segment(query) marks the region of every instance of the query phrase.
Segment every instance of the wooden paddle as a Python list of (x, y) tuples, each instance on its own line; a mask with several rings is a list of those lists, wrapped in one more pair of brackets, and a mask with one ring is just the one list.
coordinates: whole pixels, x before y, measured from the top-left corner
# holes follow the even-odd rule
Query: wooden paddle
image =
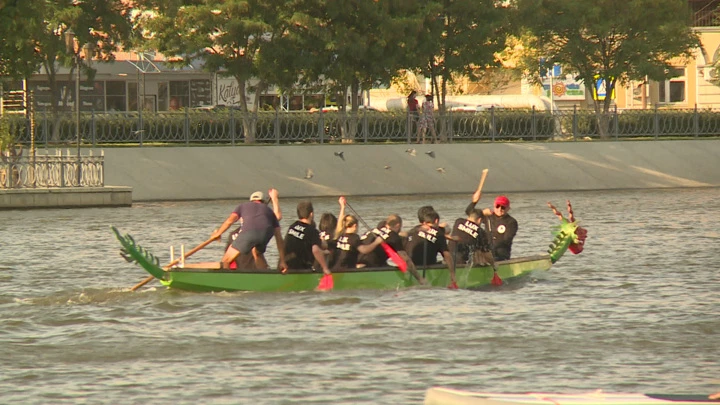
[(493, 237), (489, 218), (486, 217), (487, 230), (489, 242), (490, 250), (490, 256), (489, 254), (491, 264), (493, 268), (493, 276), (491, 282), (492, 285), (497, 286), (501, 286), (503, 283), (502, 279), (499, 276), (497, 272), (496, 262), (495, 261), (493, 251), (494, 253)]
[(479, 184), (474, 194), (473, 193), (472, 201), (476, 203), (479, 201), (482, 189), (488, 173), (489, 169), (485, 168), (482, 172), (481, 178), (479, 182)]
[[(383, 240), (381, 243), (383, 249), (388, 256), (398, 267), (402, 273), (407, 272), (407, 264), (394, 249), (390, 246)], [(346, 201), (346, 205), (357, 217), (370, 232), (373, 228), (369, 227), (368, 225), (351, 205)]]
[[(479, 183), (477, 188), (472, 197), (472, 202), (476, 204), (479, 200), (481, 196), (482, 189), (484, 185), (489, 169), (485, 168), (487, 169), (483, 169)], [(458, 289), (458, 286), (456, 282), (452, 282), (448, 288), (454, 289)], [(452, 237), (446, 234), (446, 239), (451, 240), (458, 241), (458, 239)], [(493, 261), (493, 267), (494, 265), (494, 259)], [(499, 276), (498, 279), (499, 281)]]
[[(189, 257), (198, 251), (202, 249), (214, 241), (221, 238), (217, 237), (215, 238), (211, 238), (202, 243), (187, 253), (183, 256), (173, 261), (167, 265), (163, 267), (163, 270), (166, 270), (170, 268), (174, 265)], [(138, 289), (151, 281), (156, 277), (150, 276), (145, 279), (131, 288), (130, 291), (134, 291)]]
[[(490, 248), (491, 249), (490, 260), (494, 273), (490, 284), (498, 286), (503, 284), (502, 280), (497, 273), (497, 270), (495, 260), (493, 254), (494, 246), (493, 248), (492, 233), (489, 218), (486, 217), (486, 222)], [(477, 189), (473, 195), (472, 201), (476, 203), (480, 198), (481, 192), (488, 173), (489, 169), (485, 168), (482, 172), (481, 178)]]

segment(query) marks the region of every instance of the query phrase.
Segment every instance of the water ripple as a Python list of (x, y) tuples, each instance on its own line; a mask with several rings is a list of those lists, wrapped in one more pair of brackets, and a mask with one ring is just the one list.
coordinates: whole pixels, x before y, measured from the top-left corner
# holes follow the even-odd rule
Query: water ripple
[[(235, 206), (233, 202), (154, 203), (119, 209), (55, 210), (0, 212), (2, 255), (0, 277), (0, 391), (7, 403), (51, 403), (378, 404), (421, 403), (425, 389), (436, 384), (463, 389), (521, 392), (536, 391), (585, 391), (600, 388), (609, 391), (700, 393), (716, 391), (720, 366), (717, 360), (720, 273), (717, 269), (720, 190), (590, 192), (569, 194), (543, 193), (510, 195), (521, 228), (512, 251), (516, 256), (538, 253), (546, 248), (555, 219), (544, 204), (546, 200), (560, 203), (569, 197), (590, 234), (584, 254), (564, 257), (551, 271), (498, 287), (467, 291), (419, 288), (395, 291), (351, 291), (320, 293), (224, 293), (202, 294), (167, 290), (156, 283), (133, 294), (128, 288), (146, 277), (142, 270), (123, 261), (109, 230), (110, 223), (129, 233), (164, 262), (169, 261), (169, 245), (191, 247), (205, 240)], [(406, 228), (415, 221), (417, 207), (431, 203), (449, 223), (464, 210), (468, 196), (354, 198), (353, 205), (370, 224), (395, 211), (405, 218)], [(195, 255), (196, 260), (217, 260), (222, 253), (222, 244), (212, 244)], [(336, 199), (313, 199), (317, 212), (337, 211)], [(283, 210), (289, 218), (296, 200), (283, 200)], [(670, 210), (687, 210), (694, 215), (679, 217)], [(278, 257), (271, 246), (268, 253), (271, 261)]]

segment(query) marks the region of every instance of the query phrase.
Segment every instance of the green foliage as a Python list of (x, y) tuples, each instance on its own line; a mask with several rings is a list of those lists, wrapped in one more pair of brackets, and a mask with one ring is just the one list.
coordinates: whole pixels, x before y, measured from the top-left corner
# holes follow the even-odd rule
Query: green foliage
[(18, 79), (28, 77), (36, 70), (42, 60), (36, 50), (38, 38), (34, 35), (42, 21), (34, 17), (38, 14), (38, 8), (43, 3), (35, 0), (2, 2), (0, 9), (0, 49), (0, 75)]
[(460, 0), (452, 1), (418, 0), (417, 4), (422, 12), (422, 19), (414, 38), (417, 48), (407, 50), (406, 56), (407, 66), (424, 73), (426, 77), (438, 77), (442, 80), (434, 85), (434, 91), (438, 97), (440, 111), (444, 111), (444, 98), (447, 93), (447, 86), (453, 79), (454, 75), (463, 75), (475, 78), (476, 73), (487, 67), (498, 66), (495, 54), (504, 50), (507, 36), (514, 33), (514, 25), (510, 23), (514, 10), (504, 6), (502, 2), (491, 0)]
[[(253, 78), (258, 78), (262, 81), (267, 81), (265, 75), (277, 78), (277, 73), (260, 69), (260, 55), (264, 48), (272, 45), (274, 41), (283, 36), (289, 24), (287, 14), (291, 9), (287, 1), (276, 0), (210, 0), (206, 1), (186, 1), (164, 2), (162, 8), (156, 8), (154, 13), (142, 18), (140, 23), (146, 34), (149, 46), (170, 56), (181, 57), (184, 64), (201, 58), (204, 62), (204, 68), (211, 72), (223, 71), (226, 75), (236, 78), (244, 90), (245, 82)], [(154, 8), (156, 2), (144, 2), (145, 7)]]
[[(309, 0), (300, 3), (293, 16), (293, 23), (290, 27), (289, 39), (300, 56), (293, 64), (302, 86), (307, 87), (323, 83), (327, 92), (345, 95), (346, 89), (351, 88), (351, 94), (382, 84), (388, 85), (396, 72), (400, 69), (408, 35), (406, 8), (400, 8), (404, 2), (395, 1), (343, 0)], [(357, 112), (358, 102), (352, 97), (352, 109)], [(341, 97), (341, 108), (345, 107), (345, 97)]]
[(15, 141), (15, 137), (10, 131), (10, 126), (9, 119), (5, 116), (0, 116), (0, 152), (6, 151), (10, 146), (14, 145)]
[[(606, 79), (608, 94), (619, 84), (632, 80), (644, 80), (646, 76), (650, 79), (659, 81), (668, 77), (670, 67), (674, 58), (691, 58), (694, 50), (700, 45), (698, 35), (689, 27), (690, 11), (686, 1), (676, 0), (637, 0), (629, 1), (607, 0), (543, 0), (518, 0), (518, 9), (521, 14), (520, 20), (534, 36), (529, 46), (538, 50), (539, 56), (544, 56), (549, 64), (558, 63), (565, 67), (565, 71), (577, 73), (578, 78), (585, 82), (587, 89), (591, 91), (596, 76)], [(602, 105), (596, 103), (595, 110), (608, 113), (611, 101), (608, 97)], [(526, 61), (533, 71), (539, 71), (538, 59)]]

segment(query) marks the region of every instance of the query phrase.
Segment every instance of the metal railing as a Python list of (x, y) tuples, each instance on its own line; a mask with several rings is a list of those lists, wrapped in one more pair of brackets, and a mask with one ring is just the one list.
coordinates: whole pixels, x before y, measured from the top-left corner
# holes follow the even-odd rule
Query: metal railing
[[(85, 146), (128, 144), (143, 146), (150, 144), (179, 145), (260, 143), (265, 144), (350, 142), (361, 143), (413, 143), (418, 141), (417, 124), (404, 112), (361, 111), (357, 113), (325, 112), (291, 112), (279, 111), (244, 113), (235, 110), (213, 111), (188, 110), (182, 112), (138, 113), (83, 113), (80, 122), (81, 143)], [(435, 119), (436, 130), (443, 142), (548, 141), (557, 140), (610, 139), (615, 140), (645, 138), (655, 139), (712, 137), (720, 135), (720, 111), (692, 109), (680, 110), (668, 109), (612, 111), (598, 118), (594, 111), (577, 109), (550, 112), (534, 110), (491, 109), (485, 111), (473, 112), (450, 111), (442, 115), (436, 112)], [(56, 115), (37, 111), (35, 119), (34, 141), (37, 146), (53, 147), (76, 144), (75, 122), (71, 113)], [(10, 122), (10, 129), (18, 142), (31, 145), (30, 121), (21, 116), (6, 117)], [(604, 123), (604, 131), (600, 131), (598, 122)]]
[(0, 189), (54, 188), (81, 187), (104, 187), (104, 156), (85, 156), (70, 155), (68, 150), (68, 155), (24, 157), (12, 157), (5, 153), (0, 161)]

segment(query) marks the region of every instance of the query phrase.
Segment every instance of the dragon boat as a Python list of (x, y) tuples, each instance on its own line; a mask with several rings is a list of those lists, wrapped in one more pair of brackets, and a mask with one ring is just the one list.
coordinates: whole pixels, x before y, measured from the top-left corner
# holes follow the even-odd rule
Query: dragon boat
[[(321, 271), (311, 269), (289, 270), (284, 273), (274, 270), (238, 269), (200, 268), (190, 264), (161, 267), (157, 257), (137, 243), (131, 235), (122, 233), (113, 225), (112, 230), (122, 246), (121, 255), (129, 262), (136, 263), (165, 286), (176, 289), (203, 292), (232, 291), (283, 292), (316, 290), (323, 275)], [(478, 265), (456, 265), (457, 287), (468, 289), (483, 287), (491, 284), (496, 273), (502, 281), (512, 281), (537, 271), (546, 271), (569, 250), (577, 254), (582, 250), (586, 233), (575, 221), (568, 200), (569, 218), (565, 218), (550, 204), (561, 223), (552, 227), (553, 239), (546, 254), (515, 258), (490, 264)], [(385, 267), (335, 270), (332, 275), (334, 290), (368, 289), (397, 289), (421, 285), (410, 272), (402, 272), (398, 267)], [(429, 266), (417, 266), (419, 272), (431, 287), (448, 287), (451, 281), (447, 266), (443, 264)]]
[(719, 404), (720, 400), (710, 400), (707, 394), (695, 395), (622, 393), (606, 393), (600, 390), (587, 393), (572, 394), (550, 393), (521, 393), (517, 394), (464, 391), (439, 387), (434, 387), (427, 390), (424, 401), (424, 405), (688, 405)]

